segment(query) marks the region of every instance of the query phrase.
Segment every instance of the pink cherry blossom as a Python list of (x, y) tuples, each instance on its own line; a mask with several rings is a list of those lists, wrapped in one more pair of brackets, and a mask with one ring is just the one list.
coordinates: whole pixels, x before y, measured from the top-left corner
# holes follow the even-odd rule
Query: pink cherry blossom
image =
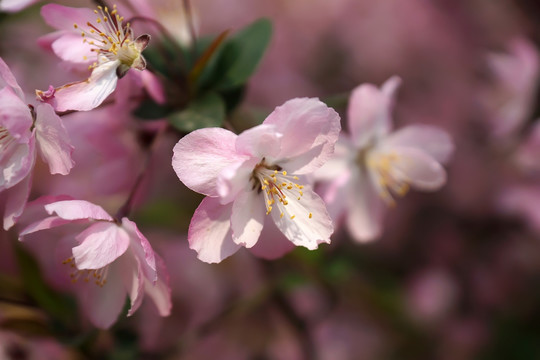
[[(126, 295), (130, 297), (131, 305), (128, 316), (132, 315), (140, 306), (145, 294), (151, 297), (161, 316), (169, 315), (171, 306), (170, 291), (168, 283), (168, 275), (163, 262), (153, 250), (150, 244), (134, 223), (124, 216), (121, 220), (116, 220), (100, 207), (87, 201), (75, 200), (63, 200), (44, 204), (45, 209), (50, 216), (28, 225), (20, 234), (21, 239), (36, 232), (68, 224), (90, 224), (87, 228), (80, 233), (65, 237), (59, 241), (57, 251), (68, 250), (64, 263), (71, 272), (72, 283), (82, 282), (79, 294), (83, 309), (94, 325), (103, 328), (108, 328), (115, 322), (124, 305)], [(49, 196), (48, 201), (55, 200)]]
[[(321, 166), (331, 155), (340, 130), (339, 115), (318, 100), (303, 98), (288, 101), (269, 115), (263, 123), (238, 135), (220, 128), (208, 128), (195, 131), (182, 138), (174, 148), (173, 167), (180, 180), (189, 188), (207, 196), (198, 207), (191, 221), (188, 236), (190, 247), (198, 252), (199, 259), (206, 262), (218, 262), (236, 252), (241, 246), (252, 248), (258, 241), (266, 222), (272, 222), (293, 245), (316, 249), (321, 242), (329, 243), (333, 227), (323, 202), (307, 184), (305, 177)], [(269, 245), (263, 248), (283, 254), (283, 241), (276, 241), (274, 250)]]
[(394, 205), (393, 195), (403, 196), (412, 187), (420, 190), (431, 191), (439, 189), (446, 181), (446, 173), (441, 164), (448, 160), (453, 150), (453, 145), (447, 133), (435, 127), (426, 125), (411, 125), (391, 133), (391, 111), (393, 107), (395, 93), (401, 81), (398, 77), (392, 77), (380, 89), (370, 84), (364, 84), (354, 89), (349, 101), (348, 114), (349, 136), (342, 134), (336, 148), (335, 156), (322, 168), (317, 172), (316, 177), (322, 183), (321, 192), (331, 215), (336, 220), (346, 213), (346, 224), (353, 238), (360, 242), (373, 240), (381, 235), (383, 218), (387, 205)]
[(5, 62), (0, 58), (0, 185), (0, 192), (7, 192), (3, 225), (6, 230), (12, 226), (21, 214), (28, 197), (31, 185), (32, 172), (37, 152), (46, 163), (48, 163), (51, 174), (68, 174), (73, 165), (71, 154), (73, 150), (66, 131), (61, 120), (56, 114), (51, 106), (47, 104), (40, 104), (35, 108), (26, 104), (23, 93)]
[(42, 45), (50, 45), (55, 54), (65, 61), (74, 63), (87, 64), (92, 71), (88, 79), (60, 86), (51, 91), (37, 91), (38, 99), (53, 104), (58, 111), (76, 110), (87, 111), (99, 106), (115, 89), (119, 78), (123, 77), (132, 68), (143, 71), (146, 67), (146, 62), (141, 53), (146, 47), (150, 39), (149, 35), (145, 34), (135, 38), (129, 22), (124, 22), (124, 18), (119, 15), (116, 6), (111, 10), (98, 6), (99, 11), (85, 8), (72, 8), (54, 4), (48, 4), (42, 8), (42, 14), (48, 24), (60, 30), (41, 39)]

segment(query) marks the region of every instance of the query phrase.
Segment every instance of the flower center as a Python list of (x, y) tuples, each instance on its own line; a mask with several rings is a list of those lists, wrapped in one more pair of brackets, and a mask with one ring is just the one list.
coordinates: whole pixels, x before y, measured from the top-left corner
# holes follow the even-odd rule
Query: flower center
[(91, 269), (79, 270), (76, 265), (72, 256), (61, 263), (70, 266), (71, 271), (69, 275), (72, 283), (76, 283), (81, 278), (85, 283), (94, 282), (97, 286), (102, 287), (106, 284), (107, 280), (108, 271), (109, 265), (99, 269)]
[[(80, 29), (83, 42), (93, 46), (92, 51), (98, 53), (98, 59), (101, 60), (100, 54), (110, 61), (118, 60), (123, 64), (130, 67), (136, 59), (140, 57), (140, 52), (133, 42), (133, 34), (130, 23), (123, 23), (124, 17), (119, 16), (115, 4), (111, 12), (107, 7), (98, 6), (98, 10), (93, 10), (98, 16), (95, 23), (87, 22), (86, 24), (87, 28), (83, 28), (77, 24), (73, 24), (75, 29)], [(95, 62), (88, 67), (91, 69), (96, 67), (99, 63)], [(85, 56), (84, 60), (87, 60)]]
[[(292, 220), (297, 216), (290, 211), (289, 201), (300, 201), (303, 195), (303, 191), (304, 185), (300, 185), (295, 182), (300, 179), (296, 176), (288, 175), (287, 171), (282, 170), (279, 166), (266, 166), (263, 161), (255, 167), (251, 178), (255, 182), (254, 189), (256, 188), (264, 194), (266, 210), (266, 215), (270, 214), (276, 205), (280, 211), (280, 218), (284, 217), (286, 213)], [(311, 211), (308, 216), (312, 218)]]
[(410, 188), (407, 179), (398, 169), (396, 165), (402, 160), (398, 154), (395, 153), (379, 154), (368, 153), (370, 154), (364, 154), (365, 163), (369, 169), (374, 173), (379, 183), (381, 192), (380, 195), (382, 199), (386, 201), (390, 205), (396, 205), (392, 195), (404, 196)]

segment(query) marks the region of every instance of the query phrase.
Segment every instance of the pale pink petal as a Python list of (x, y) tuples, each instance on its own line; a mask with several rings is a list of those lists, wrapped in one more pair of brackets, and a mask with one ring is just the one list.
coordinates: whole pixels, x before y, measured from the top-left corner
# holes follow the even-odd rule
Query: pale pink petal
[(446, 180), (446, 173), (443, 167), (432, 157), (420, 150), (409, 148), (397, 148), (393, 148), (394, 153), (398, 155), (399, 160), (392, 164), (390, 171), (392, 175), (397, 179), (402, 180), (408, 183), (413, 187), (422, 190), (437, 190), (445, 184)]
[(158, 275), (158, 279), (155, 284), (149, 281), (145, 281), (144, 286), (145, 286), (144, 290), (147, 295), (151, 297), (158, 310), (159, 316), (169, 316), (171, 312), (172, 307), (171, 290), (169, 283), (169, 275), (166, 268), (164, 261), (156, 253), (156, 262)]
[(384, 147), (411, 147), (423, 151), (441, 163), (445, 163), (453, 153), (454, 147), (453, 143), (448, 133), (436, 127), (427, 125), (411, 125), (400, 129), (393, 133), (383, 140)]
[(24, 101), (24, 99), (19, 97), (10, 87), (5, 87), (0, 90), (0, 126), (6, 129), (9, 133), (9, 134), (20, 142), (27, 142), (31, 135), (32, 117), (31, 112), (28, 106)]
[(130, 243), (129, 235), (126, 231), (114, 223), (108, 222), (97, 222), (78, 234), (76, 238), (80, 244), (73, 248), (73, 255), (78, 269), (100, 269), (110, 264), (120, 256), (125, 253)]
[(295, 245), (285, 237), (281, 231), (277, 227), (274, 222), (270, 217), (266, 217), (264, 227), (256, 244), (248, 250), (256, 256), (268, 260), (272, 260), (280, 258), (294, 249)]
[(399, 84), (398, 78), (392, 78), (383, 85), (384, 91), (371, 84), (363, 84), (354, 89), (349, 99), (348, 114), (348, 125), (352, 140), (360, 148), (366, 146), (371, 142), (387, 134), (390, 130), (392, 126), (391, 121), (391, 113), (393, 106), (394, 98), (394, 94)]
[(241, 192), (233, 203), (232, 214), (230, 219), (233, 241), (237, 244), (250, 248), (255, 245), (263, 228), (263, 226), (265, 219), (265, 209), (264, 202), (265, 200), (262, 194), (250, 189), (246, 189), (245, 191)]
[[(50, 46), (54, 53), (62, 60), (74, 63), (89, 64), (97, 60), (96, 52), (91, 51), (92, 47), (87, 44), (89, 43), (83, 43), (83, 38), (80, 33), (73, 33), (65, 33), (55, 39), (55, 40), (51, 42)], [(42, 38), (41, 41), (42, 46), (46, 46), (49, 38)]]
[(251, 159), (233, 164), (224, 169), (220, 174), (216, 182), (217, 190), (221, 204), (226, 204), (234, 200), (239, 193), (248, 189), (252, 189), (254, 185), (253, 181), (251, 178), (255, 167), (259, 161), (256, 157)]
[(144, 295), (144, 278), (139, 259), (132, 255), (129, 248), (125, 255), (118, 258), (115, 264), (115, 269), (118, 269), (121, 275), (123, 286), (129, 297), (131, 305), (129, 310), (127, 316), (131, 316), (135, 313), (142, 303)]
[[(324, 182), (317, 185), (316, 192), (321, 195), (326, 204), (327, 210), (334, 223), (336, 225), (347, 208), (347, 204), (349, 200), (349, 191), (353, 191), (350, 188), (355, 185), (354, 181), (350, 178), (352, 177), (350, 169), (354, 169), (352, 164), (349, 164), (350, 168), (345, 170), (339, 174), (331, 181)], [(357, 192), (357, 189), (353, 190)]]
[(237, 153), (242, 154), (260, 159), (264, 157), (272, 157), (274, 158), (280, 154), (280, 140), (283, 135), (279, 133), (274, 125), (262, 124), (244, 131), (237, 137), (235, 145)]
[(55, 213), (60, 217), (67, 220), (89, 219), (100, 220), (113, 221), (113, 218), (104, 210), (99, 206), (83, 200), (66, 200), (45, 205), (46, 211), (50, 214)]
[(178, 177), (186, 186), (192, 190), (208, 196), (218, 196), (216, 183), (217, 178), (224, 169), (230, 166), (246, 159), (246, 157), (237, 154), (235, 148), (235, 143), (237, 135), (227, 130), (219, 128), (205, 128), (190, 133), (178, 141), (173, 150), (174, 153), (172, 161), (172, 165)]
[(288, 197), (288, 204), (284, 205), (279, 202), (275, 203), (276, 208), (271, 211), (271, 215), (278, 228), (291, 242), (297, 246), (303, 246), (311, 250), (317, 249), (319, 243), (330, 243), (330, 237), (333, 232), (333, 228), (332, 221), (326, 210), (323, 200), (309, 188), (304, 188), (302, 197), (298, 200), (293, 197)]
[(90, 21), (94, 21), (97, 16), (94, 13), (92, 9), (86, 8), (75, 8), (54, 4), (47, 4), (41, 8), (41, 14), (47, 24), (57, 29), (66, 30), (77, 32), (73, 24), (78, 24), (78, 26), (83, 26)]
[(56, 101), (56, 111), (62, 111), (74, 110), (83, 111), (88, 111), (97, 107), (115, 90), (118, 79), (116, 70), (120, 62), (117, 60), (105, 62), (94, 68), (90, 77), (86, 80), (74, 83), (68, 84), (56, 89), (55, 97)]
[(9, 12), (17, 12), (39, 1), (40, 0), (2, 0), (0, 3), (0, 11)]
[(19, 241), (20, 239), (22, 242), (24, 235), (31, 234), (38, 231), (45, 230), (53, 228), (67, 224), (73, 222), (70, 220), (63, 219), (57, 216), (51, 216), (46, 218), (39, 221), (33, 223), (24, 228), (19, 235)]
[(218, 198), (205, 197), (192, 217), (188, 233), (188, 237), (190, 248), (196, 251), (200, 260), (209, 263), (218, 263), (234, 253), (241, 247), (233, 242), (230, 226), (230, 220), (232, 209), (232, 204), (221, 205)]
[(323, 182), (332, 181), (345, 172), (348, 172), (351, 166), (354, 166), (354, 162), (356, 154), (358, 151), (351, 143), (348, 137), (342, 132), (338, 141), (335, 146), (335, 150), (332, 156), (321, 168), (317, 169), (313, 175), (314, 180)]
[(282, 134), (280, 154), (276, 156), (276, 163), (295, 174), (305, 174), (313, 171), (322, 165), (332, 154), (341, 128), (339, 115), (333, 110), (317, 99), (299, 98), (288, 101), (275, 109), (262, 124), (274, 125), (277, 131)]
[(362, 243), (371, 241), (379, 238), (382, 232), (382, 225), (386, 207), (377, 190), (373, 185), (373, 180), (362, 170), (358, 169), (346, 194), (346, 200), (348, 209), (346, 217), (346, 223), (349, 231), (354, 240)]
[(122, 282), (121, 273), (118, 268), (114, 268), (116, 264), (112, 264), (108, 272), (107, 281), (103, 287), (98, 286), (93, 283), (82, 284), (81, 291), (78, 292), (78, 296), (81, 303), (81, 308), (93, 324), (97, 327), (106, 329), (116, 322), (117, 318), (125, 304), (126, 292)]
[(30, 176), (32, 170), (34, 166), (35, 158), (35, 140), (33, 136), (29, 140), (28, 144), (18, 144), (14, 143), (6, 148), (0, 148), (4, 152), (0, 154), (0, 191), (13, 187), (26, 177)]
[(135, 223), (124, 217), (122, 220), (122, 227), (127, 231), (130, 236), (131, 242), (131, 249), (135, 257), (139, 260), (141, 268), (145, 276), (149, 281), (153, 282), (157, 281), (157, 276), (155, 258), (155, 254), (149, 242), (143, 234), (139, 230)]
[(10, 229), (17, 221), (21, 215), (23, 211), (29, 196), (30, 191), (32, 182), (32, 177), (30, 173), (28, 176), (21, 181), (16, 185), (7, 190), (7, 198), (4, 211), (4, 215), (3, 224), (4, 230)]
[(37, 146), (39, 152), (44, 161), (49, 165), (50, 174), (58, 174), (67, 175), (74, 164), (74, 162), (71, 157), (74, 148), (70, 143), (69, 137), (60, 117), (56, 114), (53, 108), (47, 104), (40, 104), (36, 109), (37, 116), (35, 123)]
[(22, 100), (24, 100), (24, 94), (22, 90), (18, 84), (14, 76), (9, 68), (2, 58), (0, 56), (0, 89), (1, 89), (7, 86)]

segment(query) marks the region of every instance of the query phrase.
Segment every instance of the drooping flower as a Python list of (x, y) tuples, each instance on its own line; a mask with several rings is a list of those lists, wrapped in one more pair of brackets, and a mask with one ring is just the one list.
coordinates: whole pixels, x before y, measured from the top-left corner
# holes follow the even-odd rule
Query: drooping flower
[[(291, 99), (273, 111), (263, 123), (238, 135), (220, 128), (208, 128), (195, 131), (182, 138), (174, 148), (173, 167), (180, 180), (189, 188), (207, 196), (198, 207), (191, 221), (188, 236), (190, 247), (198, 252), (199, 259), (206, 262), (218, 262), (231, 255), (241, 247), (252, 248), (258, 241), (266, 222), (272, 222), (293, 245), (316, 249), (321, 242), (329, 243), (333, 227), (322, 200), (307, 184), (305, 177), (321, 166), (331, 155), (340, 130), (339, 115), (317, 99)], [(275, 241), (276, 251), (281, 252), (282, 241)], [(270, 251), (271, 245), (263, 247)]]
[(78, 294), (88, 317), (98, 327), (107, 328), (113, 324), (123, 308), (126, 295), (130, 297), (131, 305), (128, 316), (132, 315), (140, 306), (145, 294), (152, 298), (161, 316), (166, 316), (170, 313), (171, 303), (168, 276), (162, 260), (153, 250), (150, 244), (134, 223), (124, 216), (121, 220), (116, 220), (100, 207), (87, 201), (75, 200), (65, 200), (50, 202), (55, 198), (48, 197), (44, 208), (50, 216), (28, 225), (20, 234), (21, 239), (36, 232), (68, 224), (91, 224), (80, 233), (65, 237), (59, 240), (56, 251), (61, 253), (67, 249), (67, 253), (63, 263), (70, 272), (71, 282), (80, 283)]
[(24, 95), (15, 78), (4, 61), (0, 57), (0, 192), (5, 192), (7, 197), (5, 207), (3, 226), (6, 230), (12, 227), (22, 212), (30, 191), (32, 174), (37, 152), (46, 163), (48, 163), (51, 174), (68, 174), (73, 165), (71, 154), (73, 150), (66, 131), (61, 120), (56, 114), (51, 106), (47, 104), (40, 104), (35, 108), (25, 103)]
[(393, 196), (404, 196), (411, 187), (421, 190), (432, 191), (439, 189), (446, 181), (446, 173), (441, 164), (447, 161), (453, 151), (453, 145), (448, 134), (442, 130), (433, 126), (423, 125), (411, 125), (391, 133), (391, 111), (393, 107), (395, 92), (401, 81), (398, 77), (392, 77), (380, 89), (370, 84), (364, 84), (354, 89), (350, 98), (348, 110), (348, 121), (350, 137), (342, 133), (336, 148), (335, 156), (315, 175), (321, 183), (321, 193), (334, 220), (338, 220), (346, 213), (346, 224), (353, 238), (361, 242), (373, 240), (381, 235), (383, 217), (387, 206), (395, 204)]
[(98, 6), (98, 10), (83, 8), (72, 8), (54, 4), (48, 4), (42, 8), (42, 15), (50, 25), (60, 30), (48, 36), (42, 42), (49, 43), (55, 53), (65, 61), (77, 63), (87, 63), (92, 72), (89, 78), (85, 80), (67, 84), (47, 91), (36, 91), (39, 100), (53, 104), (58, 111), (76, 110), (83, 111), (90, 110), (98, 106), (115, 90), (118, 79), (123, 77), (131, 68), (143, 71), (146, 67), (146, 62), (142, 54), (150, 39), (150, 35), (144, 34), (135, 38), (129, 22), (124, 22), (124, 18), (118, 14), (116, 6), (111, 10), (107, 7)]

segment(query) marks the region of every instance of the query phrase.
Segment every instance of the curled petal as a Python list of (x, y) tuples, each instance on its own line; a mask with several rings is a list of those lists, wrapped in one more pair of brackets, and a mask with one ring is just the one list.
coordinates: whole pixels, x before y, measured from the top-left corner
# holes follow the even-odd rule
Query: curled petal
[(157, 267), (158, 279), (155, 284), (147, 281), (144, 283), (144, 287), (145, 293), (149, 295), (152, 299), (158, 310), (160, 316), (166, 316), (170, 315), (172, 306), (171, 293), (171, 289), (169, 283), (169, 275), (166, 268), (164, 261), (156, 253), (156, 263)]
[(56, 213), (60, 217), (67, 220), (74, 220), (87, 219), (100, 220), (113, 221), (113, 218), (104, 210), (99, 206), (83, 200), (66, 200), (45, 205), (45, 208), (48, 214)]
[(144, 235), (140, 232), (135, 223), (126, 218), (122, 218), (122, 227), (129, 233), (131, 241), (131, 248), (135, 256), (138, 258), (145, 276), (148, 280), (154, 283), (157, 279), (155, 258), (155, 254), (149, 242)]
[(130, 239), (128, 233), (116, 224), (108, 222), (99, 222), (92, 225), (75, 237), (81, 244), (73, 248), (73, 256), (78, 269), (100, 269), (111, 263), (125, 253), (130, 243)]
[(73, 110), (84, 111), (88, 111), (97, 107), (115, 90), (118, 79), (116, 71), (120, 63), (117, 59), (117, 61), (108, 61), (101, 64), (94, 68), (89, 78), (83, 81), (72, 83), (56, 88), (55, 96), (56, 102), (56, 111), (63, 111)]
[(230, 220), (232, 208), (232, 204), (221, 205), (218, 198), (205, 197), (192, 217), (188, 233), (188, 240), (191, 248), (197, 252), (199, 260), (209, 263), (217, 263), (235, 253), (240, 247), (232, 239)]
[(35, 123), (37, 146), (40, 153), (44, 161), (48, 163), (51, 174), (60, 174), (64, 175), (68, 174), (74, 163), (71, 157), (74, 148), (71, 144), (66, 130), (63, 125), (62, 121), (51, 106), (47, 104), (39, 104), (36, 110), (37, 116)]
[(24, 208), (26, 204), (31, 190), (32, 178), (31, 173), (28, 176), (7, 191), (7, 198), (5, 206), (4, 216), (3, 223), (4, 230), (10, 229), (17, 221), (23, 212)]

